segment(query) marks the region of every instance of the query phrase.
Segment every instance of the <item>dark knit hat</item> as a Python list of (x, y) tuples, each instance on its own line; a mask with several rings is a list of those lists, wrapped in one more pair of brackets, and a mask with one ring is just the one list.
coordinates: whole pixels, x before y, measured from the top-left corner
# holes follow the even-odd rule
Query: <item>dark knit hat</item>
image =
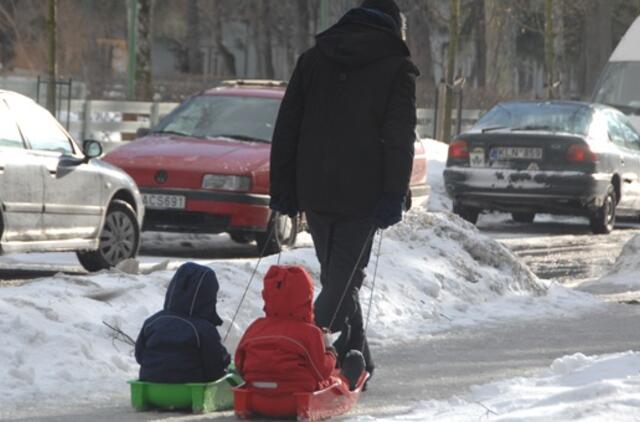
[(402, 20), (400, 10), (396, 3), (392, 0), (364, 0), (360, 7), (371, 9), (374, 9), (388, 15), (392, 18), (396, 25), (398, 32), (402, 27)]

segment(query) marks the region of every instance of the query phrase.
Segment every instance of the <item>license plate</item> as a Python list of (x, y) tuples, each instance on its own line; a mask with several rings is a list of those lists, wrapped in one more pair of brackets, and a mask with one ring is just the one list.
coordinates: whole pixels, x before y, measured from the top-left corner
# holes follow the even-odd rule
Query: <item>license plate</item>
[(512, 159), (538, 160), (542, 159), (542, 148), (513, 147), (498, 147), (496, 148), (492, 148), (490, 152), (490, 157), (492, 161), (496, 161)]
[(469, 162), (471, 167), (485, 167), (485, 153), (483, 148), (479, 147), (477, 147), (472, 150), (469, 155)]
[(147, 208), (156, 209), (184, 209), (186, 205), (186, 200), (185, 196), (175, 195), (151, 194), (142, 194), (143, 202)]

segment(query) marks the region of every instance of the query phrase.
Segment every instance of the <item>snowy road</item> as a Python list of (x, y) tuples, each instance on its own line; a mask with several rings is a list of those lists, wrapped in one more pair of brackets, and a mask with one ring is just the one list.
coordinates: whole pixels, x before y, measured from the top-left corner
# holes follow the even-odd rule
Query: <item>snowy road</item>
[[(580, 282), (598, 277), (612, 264), (624, 244), (632, 237), (640, 232), (640, 224), (626, 220), (618, 223), (616, 229), (609, 235), (591, 235), (586, 219), (543, 216), (537, 218), (534, 224), (513, 223), (507, 215), (481, 216), (478, 226), (482, 232), (500, 241), (521, 257), (537, 276), (544, 279), (551, 279), (572, 286)], [(151, 233), (144, 236), (140, 259), (143, 265), (152, 265), (167, 260), (182, 262), (188, 259), (204, 262), (227, 258), (247, 258), (257, 256), (255, 244), (243, 245), (233, 242), (225, 235), (216, 236), (200, 235), (184, 235)], [(15, 284), (33, 278), (50, 276), (58, 272), (81, 274), (85, 273), (72, 252), (46, 254), (25, 254), (0, 256), (0, 285)], [(302, 233), (299, 245), (310, 245), (309, 236)]]
[[(429, 399), (443, 399), (455, 395), (463, 395), (472, 386), (510, 377), (530, 375), (549, 366), (555, 358), (574, 353), (597, 354), (637, 349), (640, 342), (640, 306), (611, 303), (605, 307), (584, 315), (485, 326), (451, 331), (382, 350), (376, 350), (378, 369), (369, 392), (364, 394), (358, 408), (349, 416), (366, 415), (381, 417), (409, 411), (416, 402)], [(128, 406), (127, 397), (123, 396), (120, 401), (82, 408), (57, 407), (53, 409), (24, 410), (19, 416), (33, 420), (61, 421), (66, 420), (108, 421), (119, 420), (155, 420), (159, 419), (188, 420), (238, 420), (229, 412), (198, 417), (174, 413), (136, 413)]]
[[(531, 374), (548, 367), (555, 358), (574, 353), (599, 354), (637, 349), (640, 336), (640, 306), (611, 302), (582, 315), (571, 314), (547, 319), (507, 321), (502, 324), (485, 324), (463, 329), (458, 328), (407, 343), (374, 350), (378, 366), (370, 391), (365, 394), (357, 409), (350, 417), (358, 415), (387, 416), (409, 411), (419, 400), (442, 399), (465, 394), (471, 386), (511, 377)], [(516, 224), (503, 216), (483, 216), (479, 224), (481, 231), (501, 241), (524, 259), (540, 277), (554, 279), (569, 285), (600, 276), (612, 264), (626, 241), (640, 232), (640, 226), (633, 223), (621, 223), (610, 236), (593, 236), (583, 220), (577, 219), (542, 219), (531, 225)], [(231, 413), (195, 417), (176, 413), (136, 413), (128, 406), (127, 386), (123, 386), (123, 394), (104, 402), (81, 406), (65, 406), (25, 408), (2, 417), (36, 420), (148, 420), (174, 418), (182, 420), (203, 419), (236, 420)], [(154, 265), (166, 259), (181, 261), (193, 255), (198, 260), (210, 262), (217, 257), (216, 249), (228, 246), (228, 240), (192, 239), (168, 247), (154, 246), (144, 250), (152, 251), (142, 258), (143, 265)], [(1, 266), (8, 269), (13, 265), (32, 272), (81, 271), (72, 254), (39, 254), (2, 257)], [(250, 246), (235, 245), (236, 251), (248, 257), (255, 253)]]

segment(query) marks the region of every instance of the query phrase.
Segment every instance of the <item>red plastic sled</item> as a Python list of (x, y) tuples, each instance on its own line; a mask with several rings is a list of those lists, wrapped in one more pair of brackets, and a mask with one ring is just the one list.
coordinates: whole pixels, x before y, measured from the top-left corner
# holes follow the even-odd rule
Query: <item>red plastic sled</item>
[(233, 389), (235, 414), (242, 419), (248, 419), (254, 416), (262, 416), (272, 418), (279, 418), (296, 419), (300, 421), (319, 421), (346, 413), (352, 409), (357, 402), (361, 391), (366, 381), (369, 377), (369, 373), (364, 373), (359, 380), (355, 390), (350, 391), (346, 382), (336, 373), (335, 382), (327, 388), (310, 393), (275, 393), (267, 390), (251, 389), (245, 384)]

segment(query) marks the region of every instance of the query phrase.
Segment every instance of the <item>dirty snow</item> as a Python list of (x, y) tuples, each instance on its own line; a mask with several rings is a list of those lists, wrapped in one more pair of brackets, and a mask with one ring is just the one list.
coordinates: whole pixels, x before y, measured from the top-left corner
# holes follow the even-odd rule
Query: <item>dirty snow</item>
[[(173, 272), (164, 270), (171, 264), (162, 264), (149, 274), (131, 274), (113, 271), (84, 276), (59, 275), (32, 281), (22, 286), (0, 288), (0, 380), (0, 409), (7, 411), (37, 399), (41, 404), (62, 399), (69, 401), (98, 401), (108, 397), (124, 397), (127, 393), (124, 381), (136, 377), (137, 369), (130, 346), (112, 338), (112, 334), (103, 321), (119, 327), (134, 338), (144, 319), (161, 308), (166, 288)], [(559, 286), (538, 280), (516, 257), (503, 246), (478, 232), (475, 227), (448, 213), (430, 213), (418, 208), (408, 215), (403, 223), (384, 232), (369, 333), (374, 347), (390, 342), (410, 341), (455, 326), (469, 325), (482, 322), (570, 313), (599, 303), (586, 294), (572, 292)], [(253, 269), (257, 259), (229, 259), (210, 262), (221, 283), (219, 311), (226, 323), (222, 328), (224, 332)], [(248, 323), (262, 314), (261, 277), (278, 257), (268, 257), (263, 260), (227, 343), (231, 351)], [(304, 247), (282, 254), (281, 263), (305, 265), (317, 281), (319, 269), (312, 247)], [(365, 311), (371, 294), (369, 277), (361, 293)], [(375, 256), (368, 269), (371, 276), (375, 263)]]
[(597, 280), (589, 281), (580, 285), (578, 289), (596, 294), (611, 294), (631, 292), (636, 292), (640, 291), (640, 235), (636, 235), (626, 243), (616, 261), (607, 274), (603, 277)]
[(529, 378), (522, 377), (474, 387), (469, 395), (458, 397), (453, 397), (448, 400), (426, 401), (418, 404), (411, 413), (387, 419), (357, 418), (358, 421), (386, 420), (403, 421), (420, 421), (433, 420), (450, 422), (478, 420), (501, 421), (523, 420), (530, 421), (637, 421), (640, 402), (640, 353), (626, 352), (600, 356), (586, 356), (580, 353), (556, 359), (546, 371), (538, 376)]
[(446, 165), (448, 150), (448, 145), (444, 143), (431, 139), (421, 139), (425, 148), (428, 162), (428, 168), (427, 181), (431, 188), (431, 193), (428, 202), (428, 209), (431, 211), (448, 211), (452, 208), (450, 199), (447, 195), (442, 174)]

